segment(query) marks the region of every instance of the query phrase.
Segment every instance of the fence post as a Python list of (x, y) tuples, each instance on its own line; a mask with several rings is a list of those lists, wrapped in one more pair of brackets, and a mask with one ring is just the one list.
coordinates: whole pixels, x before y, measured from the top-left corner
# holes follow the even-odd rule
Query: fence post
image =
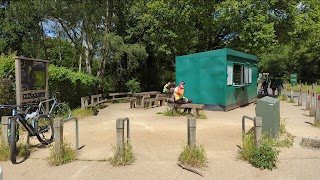
[(0, 165), (0, 180), (3, 180), (3, 175), (2, 170)]
[(308, 88), (306, 95), (306, 110), (310, 110), (310, 91)]
[(189, 148), (194, 148), (194, 147), (196, 144), (196, 119), (193, 117), (188, 117), (188, 144)]
[(259, 116), (255, 117), (254, 126), (254, 133), (255, 143), (256, 147), (260, 147), (261, 145), (262, 128), (262, 117), (257, 117)]
[(3, 116), (1, 117), (2, 133), (2, 145), (7, 145), (8, 143), (8, 137), (7, 133), (8, 129), (9, 117), (11, 116)]
[(55, 118), (54, 121), (54, 126), (55, 142), (55, 153), (57, 156), (61, 156), (63, 154), (63, 150), (62, 146), (63, 142), (63, 119), (61, 119)]
[(310, 105), (311, 105), (310, 109), (311, 107), (310, 111), (310, 115), (311, 117), (315, 117), (315, 110), (317, 109), (315, 109), (317, 101), (315, 97), (316, 97), (316, 96), (315, 92), (312, 92), (311, 102)]
[(316, 113), (314, 123), (316, 124), (320, 124), (320, 95), (318, 95), (316, 107)]
[(293, 102), (293, 86), (291, 86), (290, 95), (290, 101)]
[(298, 106), (302, 106), (302, 90), (300, 87), (299, 91), (298, 104)]
[(124, 146), (124, 122), (125, 118), (119, 118), (116, 120), (116, 124), (117, 140), (117, 150), (115, 150), (121, 154)]

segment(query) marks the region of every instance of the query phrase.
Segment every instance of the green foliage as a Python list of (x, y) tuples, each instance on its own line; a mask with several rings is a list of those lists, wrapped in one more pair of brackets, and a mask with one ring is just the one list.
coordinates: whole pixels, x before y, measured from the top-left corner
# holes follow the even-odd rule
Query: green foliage
[(254, 148), (254, 150), (252, 156), (249, 161), (252, 165), (261, 169), (267, 169), (271, 170), (276, 167), (277, 158), (279, 153), (279, 151), (278, 150), (274, 150), (271, 145), (266, 143), (262, 143), (261, 147), (258, 148)]
[(140, 84), (137, 80), (136, 78), (129, 80), (126, 84), (126, 86), (129, 92), (134, 93), (140, 92), (141, 90)]
[(49, 65), (49, 87), (50, 92), (59, 92), (61, 93), (57, 94), (58, 98), (61, 102), (67, 102), (68, 104), (71, 108), (78, 107), (80, 104), (79, 98), (87, 96), (93, 94), (98, 94), (98, 90), (99, 80), (95, 77), (84, 73), (74, 72), (72, 70), (62, 67), (57, 67), (53, 65)]
[(76, 150), (72, 149), (71, 147), (71, 143), (65, 143), (65, 141), (61, 146), (63, 154), (59, 155), (55, 153), (55, 148), (52, 144), (50, 148), (50, 153), (49, 162), (50, 164), (58, 166), (76, 160)]
[(186, 146), (183, 146), (183, 150), (180, 155), (178, 159), (180, 163), (181, 162), (184, 165), (201, 168), (206, 167), (207, 160), (207, 155), (203, 145), (196, 145), (192, 148), (191, 149), (188, 145), (184, 145)]
[(249, 131), (248, 133), (243, 136), (242, 146), (241, 147), (239, 151), (239, 158), (243, 160), (248, 161), (253, 165), (256, 167), (263, 169), (268, 168), (266, 169), (272, 170), (276, 165), (277, 158), (280, 151), (274, 148), (276, 140), (272, 139), (268, 134), (263, 134), (261, 138), (261, 145), (260, 147), (256, 147), (254, 143), (254, 136), (253, 131)]
[(4, 78), (9, 78), (7, 77), (12, 76), (12, 79), (15, 75), (15, 65), (14, 61), (15, 62), (14, 58), (15, 54), (7, 55), (1, 54), (0, 57), (0, 75), (1, 79)]
[(124, 145), (122, 151), (114, 146), (113, 147), (114, 156), (111, 158), (109, 160), (113, 166), (117, 166), (121, 165), (123, 166), (132, 164), (135, 160), (136, 159), (133, 153), (132, 146), (128, 143), (124, 143)]

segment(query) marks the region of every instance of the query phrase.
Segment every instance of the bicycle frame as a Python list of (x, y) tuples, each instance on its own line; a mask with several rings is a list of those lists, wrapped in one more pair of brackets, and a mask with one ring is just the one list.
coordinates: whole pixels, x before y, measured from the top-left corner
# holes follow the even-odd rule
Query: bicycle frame
[(15, 108), (13, 108), (12, 113), (12, 117), (16, 117), (19, 122), (23, 125), (31, 136), (35, 136), (36, 134), (35, 129), (27, 123), (27, 119), (26, 121), (25, 118), (21, 115), (19, 114), (17, 109)]
[(45, 114), (48, 114), (50, 118), (50, 116), (53, 110), (59, 103), (56, 97), (55, 96), (51, 99), (50, 99), (42, 101), (39, 103), (39, 107), (38, 112), (42, 111), (41, 110), (41, 109), (45, 109), (43, 105), (44, 103), (48, 102), (53, 101), (53, 103), (50, 108), (49, 112)]

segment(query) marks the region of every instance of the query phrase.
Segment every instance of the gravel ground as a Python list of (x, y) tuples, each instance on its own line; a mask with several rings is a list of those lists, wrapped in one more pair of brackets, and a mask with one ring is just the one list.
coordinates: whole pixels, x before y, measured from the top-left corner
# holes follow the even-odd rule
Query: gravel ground
[[(159, 107), (146, 110), (142, 109), (129, 109), (129, 103), (113, 104), (101, 110), (97, 116), (89, 117), (79, 120), (80, 146), (84, 146), (77, 154), (78, 160), (61, 166), (53, 166), (48, 164), (49, 148), (33, 148), (31, 156), (20, 164), (14, 165), (9, 161), (0, 161), (4, 180), (27, 179), (101, 179), (254, 179), (319, 179), (320, 149), (316, 149), (301, 147), (299, 143), (302, 137), (315, 138), (320, 138), (320, 128), (316, 128), (305, 122), (313, 122), (313, 118), (309, 117), (305, 107), (299, 107), (295, 105), (281, 101), (281, 118), (285, 118), (287, 130), (295, 137), (294, 147), (288, 148), (282, 148), (278, 159), (277, 168), (272, 171), (254, 168), (248, 163), (237, 159), (238, 149), (237, 145), (241, 145), (241, 119), (243, 115), (255, 117), (255, 104), (235, 109), (228, 112), (212, 111), (205, 111), (207, 119), (197, 119), (197, 142), (204, 145), (208, 156), (208, 167), (200, 171), (204, 177), (198, 175), (180, 168), (177, 164), (177, 159), (182, 149), (182, 145), (187, 142), (187, 117), (169, 117), (156, 113), (165, 111), (165, 107)], [(106, 160), (113, 155), (112, 146), (116, 144), (116, 130), (115, 126), (116, 118), (129, 117), (130, 121), (131, 141), (136, 160), (132, 165), (120, 167), (114, 167)], [(74, 144), (75, 140), (75, 127), (74, 122), (66, 122), (64, 129), (65, 140)], [(247, 121), (246, 125), (248, 129), (253, 126), (251, 122)]]

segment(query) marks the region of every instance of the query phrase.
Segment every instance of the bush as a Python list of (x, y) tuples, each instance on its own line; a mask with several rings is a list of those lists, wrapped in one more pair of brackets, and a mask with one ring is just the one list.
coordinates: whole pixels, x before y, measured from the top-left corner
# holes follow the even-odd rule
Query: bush
[(206, 152), (203, 145), (196, 145), (192, 148), (189, 148), (188, 144), (183, 147), (183, 150), (180, 155), (178, 159), (183, 165), (202, 168), (202, 167), (206, 167), (207, 157)]
[(95, 115), (95, 110), (92, 108), (78, 108), (73, 110), (72, 111), (72, 115), (78, 118), (79, 119), (86, 117)]
[(250, 132), (243, 136), (243, 144), (239, 152), (240, 157), (239, 158), (250, 162), (252, 165), (261, 169), (267, 169), (271, 170), (275, 167), (276, 167), (277, 158), (279, 154), (280, 151), (273, 147), (277, 144), (275, 140), (271, 138), (268, 134), (263, 134), (261, 140), (261, 145), (260, 147), (256, 147), (254, 143), (254, 136), (253, 131), (250, 131)]
[(63, 102), (67, 102), (71, 108), (80, 107), (80, 98), (86, 96), (93, 94), (97, 94), (99, 91), (99, 82), (97, 78), (91, 75), (88, 75), (84, 73), (74, 72), (72, 70), (62, 67), (57, 67), (53, 65), (50, 65), (48, 70), (49, 76), (49, 88), (50, 92), (61, 92), (57, 95), (59, 100)]
[(275, 167), (276, 167), (277, 158), (279, 154), (279, 152), (278, 150), (274, 150), (270, 144), (266, 143), (262, 143), (261, 147), (257, 148), (254, 148), (252, 155), (252, 156), (249, 161), (252, 165), (261, 169), (267, 169), (271, 170)]
[(129, 92), (134, 93), (140, 92), (141, 91), (140, 82), (138, 82), (136, 78), (129, 80), (126, 84), (126, 86)]

